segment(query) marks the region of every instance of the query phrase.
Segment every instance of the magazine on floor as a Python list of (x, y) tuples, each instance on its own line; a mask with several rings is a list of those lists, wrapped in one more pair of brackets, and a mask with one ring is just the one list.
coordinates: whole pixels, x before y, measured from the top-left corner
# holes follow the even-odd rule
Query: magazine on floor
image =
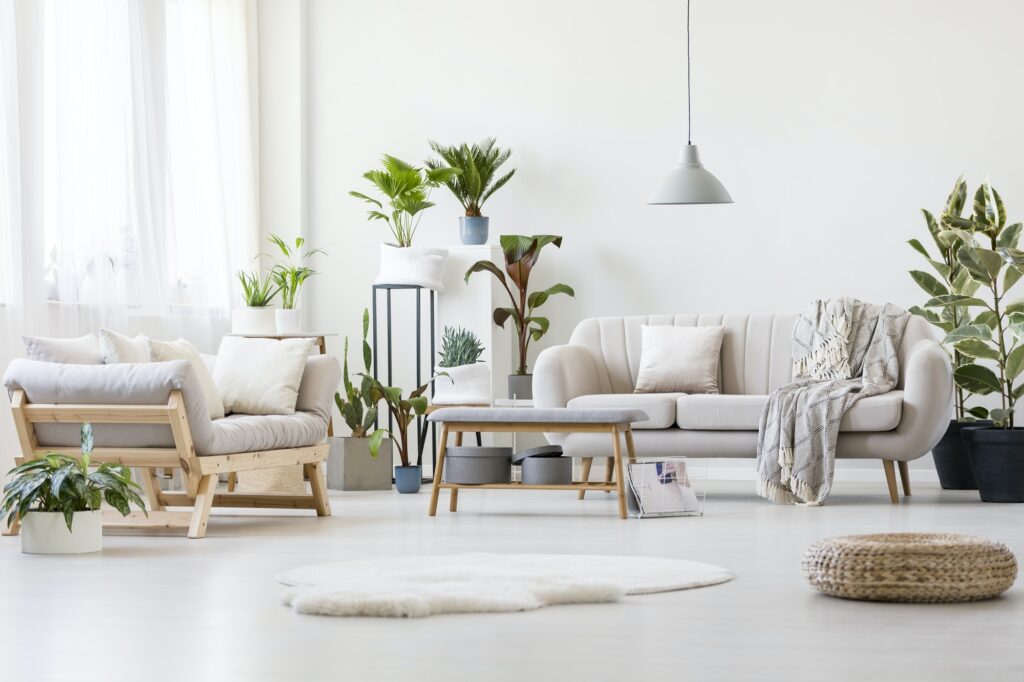
[(701, 513), (700, 501), (690, 484), (685, 461), (651, 461), (628, 464), (630, 496), (630, 508), (641, 516)]

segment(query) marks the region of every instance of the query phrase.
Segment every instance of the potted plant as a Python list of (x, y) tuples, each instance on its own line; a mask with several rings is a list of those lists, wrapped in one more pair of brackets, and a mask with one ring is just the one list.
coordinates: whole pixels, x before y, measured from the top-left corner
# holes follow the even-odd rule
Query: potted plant
[(482, 208), (487, 199), (508, 182), (514, 176), (515, 168), (496, 179), (497, 170), (510, 158), (511, 150), (498, 148), (494, 138), (487, 138), (480, 143), (470, 145), (466, 143), (456, 146), (444, 146), (433, 141), (429, 142), (432, 149), (442, 160), (431, 159), (426, 162), (428, 168), (435, 169), (451, 168), (458, 172), (443, 182), (465, 209), (465, 214), (460, 220), (460, 235), (463, 244), (472, 245), (486, 244), (488, 238), (489, 218), (482, 214)]
[(277, 333), (285, 334), (301, 332), (301, 315), (297, 306), (300, 290), (305, 281), (318, 273), (307, 265), (306, 261), (316, 254), (327, 254), (319, 249), (301, 251), (305, 241), (303, 237), (296, 237), (292, 247), (275, 233), (268, 238), (281, 252), (283, 259), (276, 262), (271, 273), (272, 278), (281, 293), (282, 307), (275, 312), (275, 324)]
[(103, 463), (90, 472), (90, 454), (93, 448), (93, 436), (90, 424), (83, 424), (81, 430), (81, 458), (51, 452), (40, 458), (28, 461), (8, 472), (13, 477), (3, 490), (3, 498), (0, 502), (0, 517), (5, 517), (9, 528), (16, 517), (21, 523), (22, 552), (33, 554), (74, 554), (96, 552), (102, 550), (102, 519), (101, 502), (105, 501), (125, 516), (131, 513), (130, 504), (134, 503), (144, 510), (144, 504), (138, 493), (142, 490), (132, 481), (130, 468), (111, 463)]
[(377, 418), (377, 402), (372, 399), (372, 384), (368, 376), (372, 361), (372, 353), (367, 337), (370, 322), (368, 310), (364, 309), (362, 321), (362, 355), (364, 363), (364, 374), (359, 387), (350, 379), (348, 363), (348, 337), (344, 343), (343, 384), (345, 395), (336, 392), (334, 399), (340, 413), (351, 431), (351, 437), (330, 437), (330, 451), (327, 464), (327, 480), (329, 488), (344, 490), (386, 490), (391, 488), (392, 469), (391, 440), (383, 440), (386, 429), (373, 429)]
[[(550, 296), (557, 294), (575, 295), (573, 289), (566, 284), (556, 284), (544, 290), (529, 293), (529, 278), (538, 260), (541, 251), (548, 243), (560, 248), (563, 237), (552, 235), (501, 235), (500, 240), (505, 262), (505, 274), (490, 260), (481, 260), (472, 265), (464, 276), (467, 282), (474, 272), (489, 271), (502, 285), (510, 297), (511, 307), (497, 307), (493, 314), (494, 323), (503, 328), (509, 317), (513, 320), (517, 337), (518, 365), (516, 374), (508, 376), (508, 398), (532, 399), (532, 376), (527, 371), (527, 355), (530, 342), (539, 340), (549, 330), (550, 322), (547, 318), (535, 315), (535, 311), (547, 301)], [(509, 284), (509, 279), (516, 289), (514, 293)]]
[(437, 371), (446, 374), (435, 380), (434, 393), (432, 401), (435, 405), (490, 405), (491, 399), (490, 366), (478, 360), (484, 351), (481, 340), (470, 331), (461, 327), (446, 327), (443, 331), (440, 355)]
[(243, 298), (246, 307), (232, 310), (232, 332), (238, 334), (274, 334), (276, 330), (275, 311), (270, 306), (281, 286), (276, 283), (272, 273), (263, 273), (258, 269), (252, 272), (238, 271), (236, 275), (242, 287)]
[[(921, 209), (928, 230), (941, 256), (936, 260), (916, 238), (907, 242), (928, 261), (938, 276), (917, 269), (910, 272), (911, 277), (932, 298), (952, 295), (972, 296), (981, 285), (957, 259), (957, 253), (964, 242), (948, 220), (961, 218), (966, 199), (966, 183), (962, 177), (957, 180), (938, 221), (931, 212)], [(967, 451), (961, 438), (963, 426), (991, 424), (987, 419), (988, 410), (980, 405), (967, 409), (966, 404), (971, 392), (958, 382), (955, 387), (954, 417), (941, 440), (932, 451), (941, 486), (945, 489), (972, 490), (977, 488)], [(947, 334), (965, 324), (973, 321), (967, 306), (953, 304), (939, 307), (938, 312), (918, 306), (911, 307), (909, 311), (924, 318)], [(945, 344), (955, 370), (974, 361), (972, 350), (977, 346), (969, 341), (962, 341), (954, 344)], [(982, 322), (987, 318), (987, 311), (982, 313)]]
[[(368, 374), (362, 373), (364, 384), (368, 383), (371, 400), (376, 404), (382, 399), (387, 406), (397, 433), (393, 430), (389, 432), (393, 443), (393, 448), (397, 448), (401, 464), (394, 469), (395, 485), (399, 493), (407, 494), (419, 492), (422, 480), (422, 466), (411, 464), (408, 439), (409, 426), (415, 417), (423, 415), (428, 405), (428, 400), (423, 394), (429, 386), (429, 382), (412, 391), (407, 398), (402, 398), (402, 388), (385, 386)], [(375, 455), (382, 441), (371, 439), (369, 443), (371, 454)]]
[[(1017, 249), (1022, 223), (1007, 224), (1006, 209), (1000, 196), (986, 181), (974, 194), (973, 213), (965, 218), (952, 211), (943, 215), (943, 223), (951, 227), (939, 233), (946, 241), (957, 237), (962, 243), (956, 254), (957, 262), (989, 293), (988, 300), (963, 294), (938, 295), (925, 306), (940, 308), (956, 307), (980, 309), (979, 313), (948, 333), (944, 340), (973, 359), (956, 368), (954, 374), (957, 385), (976, 395), (999, 394), (1000, 406), (988, 412), (993, 425), (966, 427), (962, 432), (982, 501), (991, 502), (1024, 502), (1024, 429), (1014, 427), (1015, 404), (1024, 392), (1024, 382), (1016, 383), (1024, 366), (1024, 300), (1005, 301), (1007, 293), (1024, 273), (1024, 252)], [(987, 361), (995, 370), (977, 361)]]
[(447, 251), (443, 249), (413, 246), (413, 240), (424, 211), (434, 205), (428, 198), (431, 190), (458, 172), (450, 168), (420, 169), (390, 155), (384, 155), (381, 169), (370, 170), (363, 175), (383, 196), (388, 205), (387, 210), (381, 201), (357, 191), (350, 191), (351, 195), (371, 205), (368, 216), (371, 221), (380, 220), (387, 225), (395, 241), (381, 244), (381, 268), (376, 280), (377, 284), (393, 284), (416, 285), (439, 291), (443, 291), (442, 274)]

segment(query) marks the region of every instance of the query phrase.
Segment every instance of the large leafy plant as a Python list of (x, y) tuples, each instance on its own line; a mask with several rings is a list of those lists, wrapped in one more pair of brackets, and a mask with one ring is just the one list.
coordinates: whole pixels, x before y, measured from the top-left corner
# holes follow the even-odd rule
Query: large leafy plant
[(440, 170), (446, 167), (458, 171), (443, 182), (464, 208), (466, 217), (480, 217), (484, 203), (513, 177), (515, 168), (500, 177), (496, 177), (499, 168), (507, 161), (511, 154), (511, 150), (498, 148), (494, 138), (487, 138), (480, 143), (471, 145), (466, 143), (456, 146), (445, 146), (433, 141), (429, 142), (432, 150), (440, 156), (442, 160), (432, 159), (426, 161), (428, 168)]
[(81, 458), (51, 452), (40, 458), (28, 461), (8, 472), (14, 478), (3, 488), (3, 498), (0, 502), (0, 517), (6, 516), (7, 525), (11, 526), (15, 517), (24, 518), (30, 512), (55, 512), (63, 514), (67, 527), (71, 531), (75, 512), (98, 510), (103, 500), (126, 516), (131, 513), (130, 504), (135, 504), (145, 511), (145, 505), (138, 493), (142, 490), (132, 481), (130, 468), (112, 463), (103, 463), (90, 472), (90, 454), (93, 448), (93, 437), (91, 425), (83, 424), (81, 430)]
[[(399, 456), (403, 466), (410, 466), (408, 437), (409, 427), (414, 418), (424, 414), (428, 405), (428, 399), (423, 395), (430, 384), (423, 384), (410, 393), (408, 397), (402, 397), (402, 388), (386, 386), (366, 373), (360, 374), (365, 382), (369, 382), (369, 395), (375, 404), (383, 400), (388, 409), (393, 421), (395, 431), (390, 431), (394, 447), (398, 449)], [(370, 446), (372, 455), (376, 456), (381, 441), (374, 442), (371, 438)], [(437, 376), (448, 376), (445, 372)]]
[(287, 309), (293, 309), (296, 305), (300, 289), (307, 279), (318, 273), (306, 263), (313, 255), (326, 253), (320, 249), (303, 250), (304, 238), (296, 237), (293, 245), (288, 244), (280, 236), (273, 234), (267, 239), (277, 246), (283, 258), (276, 262), (270, 274), (282, 295), (282, 308)]
[[(979, 395), (997, 393), (1000, 397), (1000, 407), (990, 410), (988, 415), (997, 427), (1013, 428), (1015, 403), (1024, 393), (1024, 383), (1015, 384), (1024, 369), (1024, 300), (1006, 301), (1007, 293), (1024, 275), (1024, 252), (1017, 249), (1023, 225), (1019, 223), (1008, 224), (1006, 211), (1000, 194), (986, 182), (979, 187), (973, 197), (973, 212), (963, 216), (962, 210), (966, 201), (966, 186), (960, 182), (954, 190), (955, 196), (943, 214), (938, 238), (943, 243), (953, 245), (957, 240), (956, 261), (981, 288), (988, 291), (987, 300), (969, 293), (937, 293), (924, 307), (944, 309), (957, 308), (966, 310), (961, 323), (946, 334), (944, 342), (971, 359), (954, 370), (955, 383), (964, 390)], [(978, 311), (972, 317), (967, 312)], [(988, 362), (994, 369), (980, 362)]]
[[(530, 342), (538, 340), (546, 334), (550, 326), (549, 319), (535, 314), (536, 309), (542, 306), (553, 294), (565, 294), (574, 297), (574, 290), (566, 284), (556, 284), (544, 290), (529, 292), (529, 279), (543, 249), (548, 243), (560, 248), (563, 237), (552, 235), (501, 235), (500, 240), (505, 262), (505, 273), (489, 260), (479, 260), (466, 271), (465, 278), (466, 283), (474, 272), (489, 271), (503, 286), (510, 298), (511, 306), (496, 308), (493, 314), (493, 322), (503, 328), (508, 319), (512, 319), (517, 335), (518, 364), (517, 375), (527, 375), (527, 355)], [(515, 293), (510, 286), (509, 282), (516, 288)]]
[(431, 189), (450, 179), (457, 171), (451, 168), (436, 168), (420, 169), (390, 155), (383, 155), (382, 168), (368, 171), (363, 175), (383, 196), (388, 205), (386, 210), (382, 201), (357, 191), (350, 191), (349, 194), (373, 206), (368, 212), (369, 219), (385, 221), (395, 240), (395, 247), (410, 247), (423, 211), (435, 205), (428, 200)]
[(445, 327), (443, 331), (439, 363), (440, 367), (449, 368), (458, 367), (477, 363), (484, 350), (483, 346), (480, 340), (473, 332), (462, 327)]
[(362, 321), (362, 354), (364, 366), (361, 383), (358, 387), (350, 378), (348, 362), (348, 337), (344, 343), (343, 384), (345, 392), (344, 398), (340, 393), (335, 393), (334, 399), (341, 415), (351, 430), (352, 437), (361, 438), (370, 438), (369, 446), (372, 457), (377, 456), (383, 436), (388, 432), (384, 429), (372, 429), (378, 414), (377, 406), (378, 401), (373, 400), (372, 379), (368, 376), (371, 369), (372, 353), (367, 337), (370, 322), (368, 310), (364, 309)]

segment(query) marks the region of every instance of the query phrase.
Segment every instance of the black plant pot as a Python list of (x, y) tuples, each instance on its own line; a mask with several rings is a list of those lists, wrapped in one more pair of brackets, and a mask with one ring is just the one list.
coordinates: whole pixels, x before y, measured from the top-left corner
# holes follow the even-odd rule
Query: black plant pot
[(989, 427), (967, 427), (962, 430), (962, 437), (968, 451), (981, 499), (985, 502), (1024, 502), (1024, 428), (1016, 428), (1007, 430)]
[(948, 490), (977, 490), (977, 486), (967, 451), (962, 439), (962, 429), (966, 426), (991, 426), (992, 421), (959, 422), (952, 420), (942, 438), (932, 451), (934, 461), (941, 487)]

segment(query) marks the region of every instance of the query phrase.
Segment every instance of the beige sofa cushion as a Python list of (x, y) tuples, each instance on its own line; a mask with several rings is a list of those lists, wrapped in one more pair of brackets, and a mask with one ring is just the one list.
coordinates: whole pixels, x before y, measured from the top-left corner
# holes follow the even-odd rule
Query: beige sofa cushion
[(634, 393), (650, 393), (681, 392), (706, 394), (719, 392), (719, 362), (724, 330), (721, 326), (680, 327), (670, 325), (643, 325), (642, 330), (642, 351)]
[(650, 393), (648, 394), (601, 394), (580, 396), (569, 401), (566, 407), (573, 408), (623, 408), (643, 410), (648, 416), (648, 420), (632, 424), (633, 429), (661, 429), (670, 427), (675, 423), (677, 400), (684, 394), (678, 393)]
[[(676, 423), (681, 428), (691, 430), (714, 430), (757, 431), (760, 416), (768, 399), (767, 395), (685, 395), (677, 398)], [(883, 394), (859, 399), (844, 416), (840, 424), (840, 432), (877, 432), (893, 430), (898, 426), (902, 415), (903, 391), (897, 390)]]

